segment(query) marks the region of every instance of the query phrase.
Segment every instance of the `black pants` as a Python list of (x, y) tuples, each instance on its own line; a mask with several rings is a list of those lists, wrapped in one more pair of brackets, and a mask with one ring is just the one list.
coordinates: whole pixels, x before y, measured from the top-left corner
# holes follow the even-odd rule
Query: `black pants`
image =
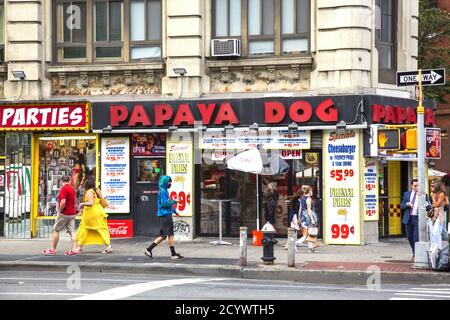
[(412, 249), (413, 255), (415, 255), (415, 243), (419, 241), (419, 237), (418, 232), (419, 234), (418, 225), (418, 216), (415, 216), (411, 215), (408, 224), (406, 224), (406, 231), (409, 242)]

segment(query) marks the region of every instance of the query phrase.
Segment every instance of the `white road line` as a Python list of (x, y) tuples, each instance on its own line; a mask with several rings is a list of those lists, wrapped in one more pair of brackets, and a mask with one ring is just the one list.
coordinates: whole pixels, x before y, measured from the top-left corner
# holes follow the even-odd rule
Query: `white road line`
[(446, 291), (450, 292), (450, 288), (429, 288), (423, 287), (421, 288), (411, 288), (411, 290), (425, 290), (440, 291)]
[(144, 283), (135, 284), (111, 289), (99, 292), (93, 294), (89, 294), (78, 298), (72, 300), (114, 300), (126, 298), (132, 296), (149, 291), (165, 287), (194, 283), (215, 280), (215, 281), (220, 281), (225, 279), (215, 279), (193, 278), (189, 279), (183, 279), (169, 280), (155, 281)]
[(391, 298), (388, 300), (431, 300), (433, 299), (428, 299), (414, 298), (410, 298), (404, 297), (406, 298), (397, 297), (393, 297), (395, 298)]
[(421, 294), (405, 293), (397, 293), (396, 295), (412, 296), (429, 297), (442, 298), (446, 298), (450, 299), (450, 296), (435, 295), (425, 294)]
[(435, 293), (440, 294), (449, 295), (450, 298), (450, 292), (448, 291), (437, 291), (419, 290), (397, 290), (397, 292), (402, 293)]
[[(148, 281), (148, 279), (138, 279), (134, 280), (118, 279), (107, 279), (87, 278), (82, 278), (81, 280), (82, 282), (87, 281), (109, 282), (138, 282), (140, 283), (144, 281)], [(58, 279), (52, 278), (0, 278), (0, 281), (5, 280), (13, 280), (20, 281), (18, 280), (27, 281), (44, 281), (42, 282), (49, 281), (58, 281), (65, 282), (68, 280), (65, 278)]]
[(38, 295), (57, 296), (83, 296), (86, 294), (78, 294), (72, 293), (74, 294), (68, 293), (54, 293), (32, 292), (0, 292), (0, 296), (5, 295)]

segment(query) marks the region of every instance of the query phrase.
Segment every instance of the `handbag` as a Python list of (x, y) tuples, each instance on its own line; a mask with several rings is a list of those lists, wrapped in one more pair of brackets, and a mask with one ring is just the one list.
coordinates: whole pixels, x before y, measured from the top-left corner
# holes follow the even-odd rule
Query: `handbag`
[(318, 235), (318, 231), (319, 233), (318, 227), (308, 227), (308, 235), (312, 236), (313, 237), (319, 236)]
[(294, 217), (293, 215), (290, 227), (295, 229), (297, 230), (301, 229), (299, 227), (299, 223), (297, 219), (297, 215), (294, 214)]
[(434, 208), (435, 207), (431, 206), (430, 207), (427, 211), (427, 217), (431, 219), (434, 217)]
[(109, 202), (106, 198), (102, 197), (100, 197), (96, 189), (95, 191), (97, 195), (100, 199), (100, 204), (101, 204), (103, 208), (107, 208), (109, 206)]

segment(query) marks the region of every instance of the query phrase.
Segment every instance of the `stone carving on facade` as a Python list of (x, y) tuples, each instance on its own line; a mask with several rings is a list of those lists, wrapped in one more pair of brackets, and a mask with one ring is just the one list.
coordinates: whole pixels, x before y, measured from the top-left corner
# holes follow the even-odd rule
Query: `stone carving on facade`
[(220, 68), (221, 74), (221, 79), (222, 83), (229, 83), (230, 80), (229, 69), (228, 67), (222, 67)]
[(130, 71), (125, 71), (124, 74), (125, 82), (126, 86), (131, 86), (133, 83), (133, 79), (132, 72)]
[(146, 80), (149, 85), (154, 85), (155, 83), (155, 75), (154, 71), (150, 70), (147, 70), (146, 76)]
[(67, 82), (66, 73), (58, 73), (59, 82), (61, 87), (64, 88), (68, 87), (67, 86)]
[(244, 82), (247, 83), (251, 83), (253, 80), (252, 68), (250, 67), (244, 67)]
[(275, 82), (276, 69), (275, 66), (267, 66), (268, 76), (268, 81), (271, 83)]
[(294, 81), (299, 81), (300, 79), (300, 66), (298, 65), (291, 65), (292, 72), (292, 76)]
[(81, 86), (85, 88), (88, 87), (89, 83), (88, 73), (86, 72), (80, 72), (80, 82)]
[(111, 80), (110, 73), (108, 72), (102, 72), (102, 74), (101, 78), (103, 86), (108, 87), (112, 86), (111, 85)]

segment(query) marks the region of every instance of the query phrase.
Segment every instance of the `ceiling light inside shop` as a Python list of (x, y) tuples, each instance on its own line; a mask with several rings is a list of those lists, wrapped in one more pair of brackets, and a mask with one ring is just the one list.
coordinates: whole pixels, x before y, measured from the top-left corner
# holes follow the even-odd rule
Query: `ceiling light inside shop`
[(53, 137), (39, 137), (39, 140), (45, 141), (54, 140), (91, 140), (89, 139), (95, 140), (96, 138), (96, 136), (66, 136), (64, 137), (57, 136)]

